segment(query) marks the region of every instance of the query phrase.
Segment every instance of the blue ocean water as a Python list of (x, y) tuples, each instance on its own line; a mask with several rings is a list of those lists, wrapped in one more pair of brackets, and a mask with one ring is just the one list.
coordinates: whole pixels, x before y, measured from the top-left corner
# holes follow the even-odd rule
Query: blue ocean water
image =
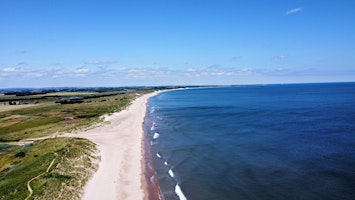
[(297, 84), (188, 89), (165, 92), (153, 97), (149, 101), (145, 127), (151, 142), (153, 167), (157, 173), (157, 179), (165, 199), (213, 200), (236, 199), (313, 199), (355, 199), (355, 83), (325, 83), (323, 84)]

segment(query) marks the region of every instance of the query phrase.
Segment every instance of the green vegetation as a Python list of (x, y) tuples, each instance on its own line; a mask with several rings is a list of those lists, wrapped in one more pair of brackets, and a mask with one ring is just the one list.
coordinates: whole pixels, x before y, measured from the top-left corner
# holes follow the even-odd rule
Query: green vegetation
[[(63, 104), (57, 103), (62, 97), (53, 98), (51, 102), (40, 103), (34, 106), (24, 108), (15, 110), (11, 110), (0, 112), (0, 142), (18, 141), (23, 139), (47, 136), (59, 132), (66, 132), (75, 130), (79, 128), (86, 127), (96, 122), (100, 122), (100, 116), (116, 112), (121, 110), (128, 106), (129, 104), (137, 95), (136, 91), (129, 91), (123, 92), (102, 93), (93, 95), (92, 93), (85, 93), (80, 103), (73, 103)], [(68, 96), (70, 94), (66, 93), (64, 94)], [(142, 92), (149, 92), (146, 90)], [(51, 99), (53, 95), (51, 94)]]
[[(85, 184), (97, 168), (98, 158), (94, 156), (96, 149), (95, 145), (88, 140), (75, 138), (56, 138), (44, 140), (19, 148), (14, 152), (1, 157), (0, 158), (1, 163), (12, 158), (14, 162), (5, 169), (0, 175), (0, 199), (25, 199), (29, 197), (28, 199), (79, 199)], [(31, 195), (29, 188), (33, 191)], [(6, 148), (14, 148), (9, 146)]]
[(135, 97), (153, 91), (152, 89), (136, 89), (104, 91), (91, 91), (87, 89), (83, 92), (79, 91), (54, 93), (32, 94), (23, 93), (12, 95), (0, 96), (0, 101), (36, 101), (36, 104), (26, 105), (0, 105), (0, 150), (0, 199), (79, 199), (84, 185), (97, 168), (98, 158), (94, 156), (96, 149), (95, 144), (85, 139), (69, 138), (62, 138), (44, 139), (24, 145), (20, 140), (54, 135), (90, 127), (94, 124), (102, 122), (101, 115), (110, 114), (122, 110), (128, 106)]
[(63, 119), (59, 117), (54, 117), (56, 118), (45, 118), (34, 120), (29, 119), (29, 121), (20, 122), (13, 125), (7, 126), (0, 128), (0, 130), (2, 134), (6, 134), (14, 132), (18, 132), (24, 130), (39, 127), (44, 126), (44, 125), (56, 123), (62, 121)]

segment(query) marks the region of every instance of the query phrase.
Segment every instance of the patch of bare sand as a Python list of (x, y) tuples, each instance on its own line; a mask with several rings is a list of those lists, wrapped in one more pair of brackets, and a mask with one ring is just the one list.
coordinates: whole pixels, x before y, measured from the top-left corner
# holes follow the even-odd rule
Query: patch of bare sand
[(64, 137), (78, 137), (88, 139), (96, 143), (100, 153), (101, 159), (98, 170), (94, 175), (85, 188), (83, 198), (85, 200), (90, 200), (105, 199), (110, 200), (117, 199), (138, 200), (147, 198), (144, 182), (142, 178), (143, 174), (143, 168), (142, 166), (144, 159), (142, 151), (143, 127), (144, 118), (146, 113), (146, 104), (149, 98), (157, 94), (158, 92), (147, 94), (136, 99), (127, 109), (106, 118), (110, 123), (104, 123), (102, 126), (89, 130), (71, 134), (65, 134)]

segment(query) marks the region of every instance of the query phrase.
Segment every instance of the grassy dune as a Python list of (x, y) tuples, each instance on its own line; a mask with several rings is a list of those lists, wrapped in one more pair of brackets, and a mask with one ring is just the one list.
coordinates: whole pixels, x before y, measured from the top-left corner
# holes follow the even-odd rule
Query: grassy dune
[[(56, 138), (44, 140), (19, 148), (13, 153), (2, 157), (0, 161), (9, 157), (16, 157), (17, 164), (12, 165), (3, 172), (0, 183), (0, 199), (25, 199), (29, 197), (28, 199), (52, 199), (56, 198), (63, 199), (79, 199), (83, 187), (93, 173), (97, 168), (97, 163), (99, 158), (95, 156), (96, 147), (93, 143), (85, 139), (69, 138)], [(28, 187), (32, 188), (33, 192), (31, 196)]]

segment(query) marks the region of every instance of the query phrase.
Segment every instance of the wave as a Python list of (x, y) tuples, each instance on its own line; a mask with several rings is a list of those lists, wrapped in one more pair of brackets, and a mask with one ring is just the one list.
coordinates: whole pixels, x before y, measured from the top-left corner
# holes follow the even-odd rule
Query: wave
[(180, 200), (187, 200), (186, 196), (184, 195), (182, 191), (180, 186), (177, 184), (175, 187), (175, 192), (178, 196)]
[(155, 177), (153, 174), (149, 179), (150, 183), (154, 183)]
[(159, 143), (158, 141), (152, 141), (150, 142), (151, 146), (155, 145)]
[[(177, 183), (175, 187), (175, 192), (179, 198), (181, 200), (187, 200), (187, 199), (178, 183)], [(168, 172), (171, 177), (177, 182), (179, 182), (176, 179), (176, 178), (173, 171), (172, 172), (172, 168), (171, 170), (170, 168)], [(167, 162), (165, 160), (165, 162), (167, 166)]]
[(156, 139), (159, 138), (160, 134), (156, 132), (155, 131), (153, 138), (154, 141)]
[(150, 112), (151, 114), (155, 112), (155, 107), (153, 107), (155, 106), (151, 107)]
[(153, 122), (151, 127), (150, 130), (153, 131), (155, 130), (156, 123), (154, 122)]
[(172, 170), (170, 168), (168, 172), (171, 177), (174, 178), (174, 174)]
[[(183, 193), (181, 189), (181, 188), (178, 183), (177, 183), (175, 187), (175, 192), (178, 196), (180, 200), (187, 200), (186, 196)], [(168, 172), (171, 177), (177, 182), (179, 182), (176, 179), (176, 178), (173, 171), (172, 172), (172, 168), (171, 170), (170, 168)], [(158, 153), (156, 153), (156, 156), (159, 158), (163, 159), (161, 155)], [(168, 165), (167, 161), (164, 161), (164, 163), (167, 167)]]

